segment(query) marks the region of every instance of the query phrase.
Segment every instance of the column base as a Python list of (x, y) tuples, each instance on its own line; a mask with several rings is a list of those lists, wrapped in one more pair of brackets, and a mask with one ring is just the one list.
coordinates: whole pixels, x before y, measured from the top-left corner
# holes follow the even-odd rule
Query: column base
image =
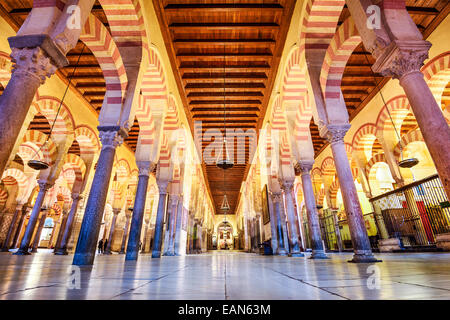
[(9, 252), (10, 249), (3, 247), (5, 248), (2, 248), (0, 252)]
[(161, 252), (157, 251), (159, 252), (153, 252), (152, 254), (152, 258), (157, 258), (157, 259), (161, 258)]
[(30, 251), (29, 253), (28, 250), (23, 250), (19, 249), (17, 252), (13, 253), (13, 255), (17, 255), (21, 256), (26, 255), (31, 255)]
[(282, 250), (280, 250), (276, 255), (284, 256), (288, 256), (288, 253), (286, 251)]
[(66, 248), (59, 248), (55, 249), (53, 253), (55, 254), (53, 255), (68, 255), (68, 252)]
[(121, 250), (119, 253), (120, 255), (125, 254), (125, 251)]
[(106, 251), (102, 254), (107, 255), (112, 255), (112, 252), (110, 251)]
[(305, 255), (303, 253), (299, 252), (297, 253), (289, 253), (288, 256), (291, 257), (305, 257)]
[(31, 252), (32, 253), (37, 253), (37, 251), (38, 253), (37, 248), (33, 248)]
[(329, 259), (329, 258), (325, 253), (324, 251), (313, 251), (312, 254), (309, 259)]
[(348, 261), (350, 263), (375, 263), (382, 262), (382, 260), (379, 260), (375, 258), (372, 254), (354, 254), (353, 259)]

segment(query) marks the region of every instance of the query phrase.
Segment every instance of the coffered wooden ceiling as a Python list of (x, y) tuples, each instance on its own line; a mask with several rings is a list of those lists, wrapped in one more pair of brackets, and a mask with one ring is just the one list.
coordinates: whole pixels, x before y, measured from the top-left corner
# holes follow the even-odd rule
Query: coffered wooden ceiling
[[(351, 121), (367, 104), (379, 91), (378, 89), (383, 87), (390, 78), (385, 78), (380, 75), (373, 75), (371, 68), (375, 61), (362, 44), (355, 49), (348, 62), (343, 75), (341, 87)], [(422, 33), (425, 39), (429, 36), (450, 12), (450, 1), (446, 0), (406, 0), (407, 9), (418, 28)], [(320, 137), (317, 126), (312, 122), (310, 126), (315, 151), (317, 156), (328, 145), (326, 141)], [(338, 27), (351, 15), (346, 6), (345, 6), (339, 19)], [(448, 102), (450, 97), (449, 90), (444, 91), (443, 104)], [(416, 127), (414, 120), (408, 128), (412, 129)]]
[[(227, 129), (257, 129), (258, 123), (264, 116), (290, 23), (295, 1), (289, 0), (259, 0), (237, 1), (214, 0), (198, 1), (174, 0), (153, 0), (181, 93), (185, 101), (185, 109), (191, 121), (202, 121), (202, 133), (209, 129), (217, 129), (224, 133), (224, 104), (226, 107)], [(248, 169), (250, 139), (246, 138), (245, 164), (235, 164), (234, 168), (226, 171), (224, 184), (224, 171), (213, 165), (206, 165), (206, 173), (217, 213), (222, 214), (220, 208), (224, 194), (228, 197), (231, 208), (230, 213), (234, 213), (239, 195), (241, 184)], [(203, 150), (212, 141), (203, 141)], [(238, 154), (235, 145), (235, 160)]]

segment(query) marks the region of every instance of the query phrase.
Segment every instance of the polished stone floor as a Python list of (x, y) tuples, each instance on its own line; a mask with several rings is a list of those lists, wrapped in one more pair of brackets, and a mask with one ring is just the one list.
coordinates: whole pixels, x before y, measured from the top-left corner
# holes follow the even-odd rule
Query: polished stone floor
[(182, 257), (164, 257), (160, 260), (153, 259), (147, 255), (142, 255), (137, 263), (124, 262), (124, 255), (97, 256), (94, 268), (83, 268), (73, 271), (71, 266), (72, 256), (62, 257), (53, 255), (46, 250), (32, 256), (22, 257), (4, 253), (0, 254), (0, 300), (17, 299), (168, 299), (203, 300), (278, 299), (450, 299), (450, 253), (428, 253), (382, 254), (376, 255), (384, 261), (374, 265), (346, 263), (352, 254), (330, 254), (331, 259), (313, 261), (308, 259), (271, 256), (234, 252), (220, 252)]

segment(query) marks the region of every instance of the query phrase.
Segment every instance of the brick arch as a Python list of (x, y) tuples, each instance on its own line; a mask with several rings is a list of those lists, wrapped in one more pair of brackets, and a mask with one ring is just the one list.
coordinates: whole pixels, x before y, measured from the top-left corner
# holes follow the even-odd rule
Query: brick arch
[(282, 100), (280, 95), (278, 95), (274, 102), (272, 109), (272, 119), (271, 123), (273, 131), (274, 130), (278, 130), (281, 132), (286, 132), (287, 128), (287, 123), (283, 106)]
[(74, 154), (67, 154), (65, 158), (65, 163), (70, 165), (70, 167), (74, 170), (75, 174), (75, 183), (77, 184), (81, 184), (83, 183), (83, 179), (85, 175), (86, 171), (86, 166), (83, 160), (78, 156)]
[(323, 160), (321, 165), (322, 179), (324, 183), (325, 187), (327, 187), (331, 184), (336, 173), (336, 170), (334, 161), (332, 157), (328, 157)]
[(408, 114), (412, 111), (408, 100), (405, 95), (401, 95), (393, 98), (389, 100), (386, 104), (381, 110), (377, 118), (376, 124), (377, 132), (377, 137), (386, 137), (386, 135), (393, 135), (397, 139), (395, 132), (395, 129), (390, 118), (389, 113), (390, 113), (397, 130), (400, 130), (403, 121)]
[(57, 148), (55, 144), (51, 138), (47, 139), (47, 135), (39, 131), (33, 130), (28, 130), (23, 138), (22, 144), (29, 146), (35, 150), (36, 147), (41, 150), (42, 158), (41, 160), (47, 162), (51, 167), (56, 161), (57, 152)]
[(325, 190), (322, 188), (321, 188), (316, 196), (317, 200), (317, 204), (319, 205), (323, 205), (324, 200), (325, 196)]
[(166, 169), (170, 167), (170, 150), (168, 140), (166, 133), (164, 133), (162, 137), (161, 146), (161, 148), (159, 160), (159, 164), (160, 168), (166, 168)]
[(131, 172), (131, 168), (128, 161), (124, 158), (122, 158), (116, 162), (115, 166), (117, 174), (118, 181), (122, 183), (123, 183), (129, 180)]
[(139, 0), (123, 0), (119, 1), (105, 0), (99, 0), (102, 7), (108, 20), (112, 36), (117, 44), (117, 46), (121, 48), (134, 47), (143, 47), (143, 43), (145, 35), (145, 31), (143, 21), (142, 9)]
[(105, 103), (114, 110), (121, 110), (127, 84), (127, 77), (126, 72), (120, 52), (114, 40), (109, 32), (106, 28), (96, 17), (91, 14), (87, 20), (80, 38), (92, 52), (95, 56), (103, 72), (106, 85)]
[(10, 185), (17, 184), (18, 188), (18, 192), (16, 198), (17, 201), (25, 201), (24, 197), (27, 189), (28, 189), (28, 179), (26, 175), (21, 170), (13, 168), (12, 168), (5, 170), (2, 176), (2, 181), (6, 185)]
[(3, 207), (6, 203), (9, 195), (8, 194), (7, 190), (3, 189), (0, 189), (0, 207)]
[(100, 150), (100, 144), (99, 139), (95, 131), (90, 127), (86, 125), (79, 125), (75, 130), (75, 138), (80, 146), (81, 155), (94, 154)]
[(369, 177), (372, 167), (377, 163), (378, 163), (382, 162), (387, 164), (387, 161), (384, 153), (379, 153), (375, 155), (374, 155), (367, 164), (365, 168), (367, 178), (368, 177)]
[(398, 143), (394, 150), (394, 157), (399, 160), (400, 160), (401, 156), (401, 150), (404, 150), (408, 144), (418, 141), (423, 142), (425, 142), (421, 132), (419, 128), (415, 130), (411, 131), (402, 137), (401, 141)]
[(168, 131), (173, 131), (178, 129), (179, 123), (179, 117), (177, 108), (175, 100), (173, 96), (169, 96), (168, 103), (168, 107), (164, 121), (163, 127), (165, 132)]
[(333, 208), (337, 208), (337, 195), (340, 187), (338, 179), (335, 179), (331, 185), (330, 185), (329, 189), (331, 204), (329, 205)]
[(326, 51), (335, 33), (339, 18), (345, 4), (345, 0), (332, 0), (328, 1), (316, 0), (307, 0), (305, 6), (304, 15), (300, 37), (300, 49), (305, 51), (306, 58), (316, 56), (324, 57)]
[(332, 99), (341, 99), (341, 82), (345, 67), (347, 62), (354, 50), (361, 42), (361, 39), (352, 18), (347, 18), (334, 35), (326, 52), (320, 76), (320, 81), (325, 100)]
[[(450, 81), (450, 51), (447, 51), (437, 56), (430, 60), (427, 64), (422, 67), (422, 72), (428, 84), (433, 95), (438, 103), (439, 106), (441, 106), (442, 95), (445, 88)], [(450, 122), (450, 110), (445, 110), (444, 114), (448, 122)]]
[[(66, 104), (57, 98), (49, 96), (40, 96), (33, 104), (33, 108), (30, 109), (33, 116), (38, 112), (45, 116), (51, 127), (54, 122), (54, 127), (52, 133), (54, 135), (69, 135), (73, 134), (75, 128), (75, 124), (74, 119)], [(58, 110), (61, 105), (61, 108), (58, 114)]]
[(364, 164), (365, 165), (368, 161), (365, 151), (370, 147), (371, 148), (374, 142), (377, 138), (377, 128), (375, 124), (369, 123), (360, 127), (356, 132), (353, 137), (352, 146), (357, 155)]

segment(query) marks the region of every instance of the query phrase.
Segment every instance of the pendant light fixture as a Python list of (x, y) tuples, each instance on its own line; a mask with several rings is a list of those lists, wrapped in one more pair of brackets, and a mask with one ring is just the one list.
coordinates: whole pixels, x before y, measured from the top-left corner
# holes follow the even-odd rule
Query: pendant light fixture
[[(216, 166), (224, 170), (232, 169), (234, 166), (233, 160), (232, 162), (229, 155), (228, 148), (226, 138), (226, 81), (225, 83), (226, 79), (225, 80), (226, 74), (226, 59), (225, 44), (224, 47), (224, 63), (223, 74), (224, 78), (223, 83), (223, 98), (224, 114), (224, 118), (223, 143), (216, 162)], [(225, 155), (224, 153), (223, 149), (224, 151), (225, 149)]]
[(82, 56), (86, 46), (84, 43), (76, 64), (70, 77), (63, 96), (58, 108), (57, 112), (49, 133), (46, 140), (42, 145), (35, 153), (32, 159), (27, 162), (28, 166), (33, 169), (39, 171), (45, 170), (49, 168), (49, 163), (45, 162), (35, 158), (48, 142), (54, 129), (55, 124), (60, 112), (66, 96), (74, 75), (79, 65), (80, 60)]
[[(385, 106), (397, 137), (399, 141), (399, 147), (400, 151), (401, 159), (398, 163), (399, 167), (404, 168), (411, 168), (415, 166), (420, 162), (417, 158), (410, 158), (404, 159), (403, 150), (403, 148), (401, 144), (401, 137), (398, 131), (391, 114), (389, 108), (388, 108), (382, 92), (380, 87), (379, 92), (383, 102), (384, 106)], [(379, 82), (377, 82), (375, 74), (372, 68), (371, 69), (372, 75), (373, 75), (376, 86), (377, 87), (379, 86)], [(369, 58), (368, 60), (367, 53), (364, 55), (368, 64), (370, 65), (370, 64)]]

